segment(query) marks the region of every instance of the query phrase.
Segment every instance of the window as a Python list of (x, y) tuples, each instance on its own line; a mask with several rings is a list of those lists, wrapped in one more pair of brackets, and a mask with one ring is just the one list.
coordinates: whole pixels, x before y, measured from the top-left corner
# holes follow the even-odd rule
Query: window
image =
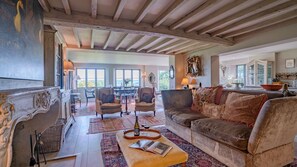
[(159, 90), (168, 90), (169, 88), (169, 72), (167, 71), (159, 71)]
[(80, 80), (77, 80), (77, 85), (78, 89), (80, 87), (86, 87), (86, 69), (77, 69), (77, 74), (80, 78)]
[(95, 82), (95, 77), (96, 79), (95, 74), (95, 69), (87, 69), (87, 87), (96, 87)]
[(89, 87), (87, 88), (98, 87), (105, 87), (105, 69), (86, 69), (80, 68), (82, 69), (77, 69), (77, 74), (80, 78), (80, 80), (77, 80), (77, 87), (80, 88)]
[[(133, 86), (139, 87), (140, 85), (140, 70), (138, 69), (132, 69), (134, 70), (128, 69), (116, 69), (115, 76), (115, 83), (117, 87), (124, 86), (128, 86), (126, 87)], [(126, 85), (125, 83), (126, 80)]]
[(247, 66), (244, 65), (236, 65), (236, 75), (238, 76), (236, 76), (239, 83), (244, 83), (245, 85), (246, 72), (244, 71), (246, 71), (245, 67)]

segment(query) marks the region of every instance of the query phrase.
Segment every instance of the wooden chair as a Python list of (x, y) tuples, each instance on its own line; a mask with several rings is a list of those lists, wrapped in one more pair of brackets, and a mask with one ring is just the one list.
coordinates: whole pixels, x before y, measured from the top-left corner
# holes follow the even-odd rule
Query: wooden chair
[(88, 105), (88, 99), (91, 98), (95, 98), (95, 90), (93, 89), (89, 89), (85, 88), (85, 95), (86, 101), (86, 105)]
[(101, 118), (103, 121), (103, 114), (110, 114), (120, 112), (120, 116), (122, 117), (122, 106), (120, 102), (120, 100), (116, 99), (114, 93), (114, 89), (112, 88), (99, 88), (101, 89), (96, 89), (96, 116), (99, 114), (97, 113), (101, 114)]
[(153, 111), (155, 117), (155, 95), (154, 88), (145, 87), (143, 88), (139, 88), (138, 91), (138, 97), (135, 101), (135, 114), (136, 116), (136, 111), (142, 111), (146, 112), (149, 111)]

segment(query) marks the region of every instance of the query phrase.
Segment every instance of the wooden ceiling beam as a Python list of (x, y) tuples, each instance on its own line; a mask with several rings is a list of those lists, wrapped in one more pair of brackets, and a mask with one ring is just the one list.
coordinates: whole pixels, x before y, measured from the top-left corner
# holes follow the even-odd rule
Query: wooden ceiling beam
[(166, 46), (157, 51), (157, 53), (159, 53), (172, 49), (184, 44), (188, 42), (188, 40), (184, 40), (186, 41), (177, 41), (173, 43), (168, 46)]
[(114, 15), (113, 18), (114, 21), (118, 21), (121, 14), (124, 8), (127, 1), (128, 0), (120, 0), (118, 4)]
[(158, 49), (170, 44), (178, 40), (177, 38), (171, 38), (167, 39), (164, 39), (163, 41), (156, 44), (150, 48), (147, 52), (149, 53), (155, 51), (153, 50), (158, 50)]
[(160, 41), (162, 38), (158, 37), (153, 37), (150, 39), (142, 45), (137, 49), (137, 52), (139, 52), (145, 48), (145, 47), (149, 47)]
[(79, 48), (82, 46), (81, 43), (78, 32), (79, 31), (75, 28), (73, 28), (73, 32), (77, 45), (78, 49)]
[(202, 12), (212, 7), (218, 0), (208, 0), (206, 1), (201, 5), (189, 13), (184, 17), (179, 20), (171, 25), (170, 24), (170, 29), (173, 30), (174, 30), (180, 27), (186, 23), (190, 19), (194, 16), (201, 12)]
[(47, 0), (38, 0), (39, 2), (39, 3), (45, 12), (50, 12), (51, 8), (51, 7)]
[(239, 21), (228, 25), (228, 26), (225, 27), (215, 31), (210, 34), (215, 35), (213, 36), (222, 35), (231, 31), (237, 27), (241, 25), (247, 24), (250, 23), (255, 23), (255, 21), (260, 20), (260, 21), (264, 19), (279, 16), (283, 14), (291, 11), (295, 9), (297, 9), (297, 1), (295, 0), (293, 0), (288, 2), (277, 6), (270, 9), (268, 9), (253, 15)]
[(166, 52), (164, 53), (168, 54), (182, 50), (193, 46), (198, 44), (201, 42), (196, 43), (198, 42), (195, 42), (191, 41), (183, 45), (181, 45), (181, 46)]
[[(264, 0), (256, 4), (242, 10), (229, 16), (218, 21), (210, 25), (205, 27), (202, 29), (198, 30), (199, 34), (203, 34), (209, 32), (210, 32), (219, 28), (223, 25), (227, 25), (236, 21), (250, 16), (264, 10), (278, 5), (288, 0), (281, 1), (279, 0)], [(184, 30), (187, 32), (191, 32), (195, 30), (195, 28), (188, 28)]]
[(168, 8), (167, 7), (166, 11), (161, 14), (156, 20), (153, 24), (153, 26), (154, 28), (161, 25), (173, 12), (185, 2), (184, 0), (175, 0), (173, 4)]
[(189, 32), (193, 30), (198, 29), (201, 25), (202, 24), (215, 18), (218, 16), (219, 16), (225, 13), (226, 12), (230, 11), (231, 9), (236, 7), (244, 3), (244, 2), (248, 2), (245, 0), (237, 0), (233, 1), (227, 4), (221, 8), (210, 14), (202, 18), (189, 26), (184, 30), (187, 32)]
[(93, 18), (96, 18), (97, 16), (97, 10), (98, 4), (98, 0), (92, 0), (91, 5), (91, 14)]
[(173, 53), (176, 54), (177, 54), (189, 52), (193, 51), (206, 49), (214, 46), (211, 44), (204, 44), (202, 45), (196, 46), (188, 48), (186, 48), (177, 52)]
[(220, 44), (227, 45), (233, 45), (234, 41), (229, 39), (225, 39), (218, 37), (212, 37), (207, 34), (199, 35), (195, 32), (191, 33), (186, 33), (182, 30), (179, 29), (175, 30), (169, 30), (167, 26), (160, 26), (157, 28), (151, 28), (151, 25), (146, 23), (135, 24), (130, 20), (122, 19), (116, 22), (109, 17), (97, 15), (97, 19), (95, 19), (86, 14), (80, 13), (74, 13), (70, 16), (65, 14), (62, 12), (52, 9), (50, 12), (44, 13), (44, 24), (53, 25), (57, 25), (69, 27), (88, 28), (106, 30), (120, 32), (130, 33), (142, 35), (153, 36), (158, 36), (166, 38), (177, 38), (187, 40), (195, 40), (204, 42)]
[(135, 45), (145, 37), (143, 34), (142, 36), (135, 38), (126, 49), (126, 51), (128, 51), (132, 49)]
[(56, 33), (56, 34), (60, 42), (65, 46), (67, 46), (66, 40), (65, 39), (62, 33), (60, 33), (60, 32), (55, 26), (51, 25), (50, 27), (57, 32)]
[(145, 16), (149, 11), (151, 7), (157, 0), (147, 0), (140, 12), (138, 14), (135, 20), (134, 19), (134, 24), (139, 24)]
[(71, 10), (70, 5), (68, 0), (62, 0), (62, 2), (65, 12), (67, 15), (71, 15)]
[(266, 27), (283, 22), (297, 17), (297, 10), (295, 10), (293, 11), (280, 16), (267, 20), (263, 22), (258, 23), (251, 26), (234, 31), (224, 35), (226, 37), (233, 37), (247, 33)]
[(136, 49), (132, 49), (128, 51), (127, 51), (123, 48), (121, 48), (115, 51), (115, 48), (109, 47), (104, 50), (102, 47), (98, 47), (96, 46), (92, 49), (90, 49), (90, 46), (83, 46), (80, 48), (79, 48), (75, 45), (68, 45), (67, 50), (72, 50), (83, 51), (81, 50), (90, 51), (96, 51), (113, 52), (117, 53), (121, 52), (136, 53), (151, 54), (162, 55), (155, 52), (147, 53), (146, 50), (145, 50), (138, 52), (137, 53)]
[(95, 30), (91, 29), (91, 39), (90, 46), (93, 50), (94, 46), (94, 45), (95, 41), (94, 43), (95, 37), (94, 33), (95, 35)]
[(126, 39), (129, 34), (130, 33), (126, 33), (121, 39), (117, 46), (116, 46), (115, 50), (118, 50), (123, 43), (125, 39)]
[(108, 36), (103, 47), (103, 49), (106, 49), (108, 46), (110, 42), (112, 35), (112, 31), (110, 31)]

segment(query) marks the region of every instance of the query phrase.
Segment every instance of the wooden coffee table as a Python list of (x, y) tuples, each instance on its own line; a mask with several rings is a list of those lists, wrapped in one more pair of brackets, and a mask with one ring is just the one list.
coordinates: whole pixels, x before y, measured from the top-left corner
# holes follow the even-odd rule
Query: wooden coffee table
[(132, 148), (128, 146), (136, 142), (141, 139), (137, 139), (129, 140), (124, 138), (124, 134), (123, 131), (118, 131), (116, 134), (116, 138), (119, 146), (122, 152), (129, 167), (150, 167), (154, 166), (159, 167), (165, 167), (180, 164), (184, 167), (186, 166), (186, 163), (188, 159), (188, 154), (172, 142), (166, 138), (167, 137), (162, 136), (158, 139), (153, 141), (159, 141), (169, 145), (173, 147), (165, 157), (155, 154)]

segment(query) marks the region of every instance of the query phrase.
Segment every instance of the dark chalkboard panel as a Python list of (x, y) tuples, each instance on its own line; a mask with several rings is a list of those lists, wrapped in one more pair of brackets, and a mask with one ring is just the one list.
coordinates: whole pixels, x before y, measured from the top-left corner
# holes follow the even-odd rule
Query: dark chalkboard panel
[(0, 0), (0, 78), (13, 78), (17, 79), (40, 80), (44, 80), (44, 67), (43, 44), (43, 20), (42, 9), (39, 4), (37, 0)]

